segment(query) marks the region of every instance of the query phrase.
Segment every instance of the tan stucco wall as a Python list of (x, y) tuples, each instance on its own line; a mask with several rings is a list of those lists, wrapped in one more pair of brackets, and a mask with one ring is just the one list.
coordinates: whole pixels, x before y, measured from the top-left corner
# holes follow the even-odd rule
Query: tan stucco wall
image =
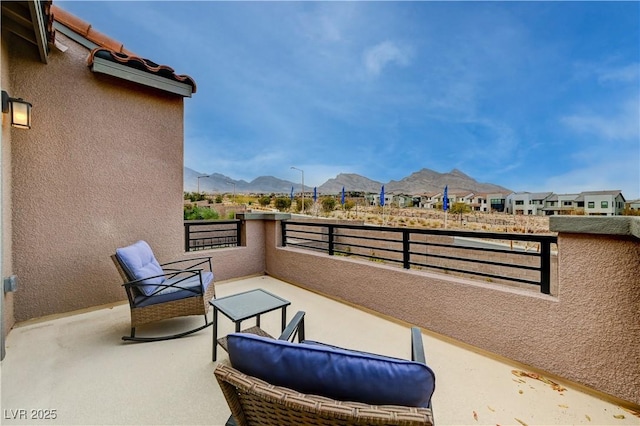
[[(1, 227), (0, 236), (1, 242), (0, 279), (13, 274), (13, 269), (11, 251), (11, 239), (12, 235), (11, 216), (11, 139), (12, 129), (10, 125), (10, 119), (8, 114), (2, 114), (2, 129), (0, 151), (0, 185), (0, 204), (1, 208), (0, 217)], [(9, 72), (10, 66), (9, 49), (6, 32), (3, 32), (1, 42), (1, 88), (11, 95), (13, 94)], [(13, 293), (5, 293), (0, 287), (0, 292), (2, 311), (2, 320), (3, 328), (0, 332), (6, 335), (8, 331), (15, 323), (13, 304)]]
[(13, 133), (12, 147), (13, 249), (14, 272), (19, 276), (19, 287), (15, 295), (15, 316), (18, 321), (102, 304), (124, 299), (118, 276), (109, 257), (117, 247), (143, 239), (148, 240), (160, 259), (174, 258), (183, 252), (182, 201), (183, 163), (183, 98), (91, 72), (86, 65), (88, 50), (57, 32), (56, 38), (70, 49), (63, 53), (53, 49), (47, 65), (31, 60), (26, 43), (14, 37), (10, 45), (12, 90), (33, 104), (32, 130)]
[(266, 255), (264, 223), (262, 220), (245, 220), (242, 226), (242, 246), (240, 247), (202, 251), (198, 251), (185, 254), (188, 257), (195, 257), (203, 255), (212, 256), (213, 267), (216, 281), (226, 280), (246, 276), (264, 274), (265, 268), (265, 261)]
[(558, 297), (487, 283), (477, 282), (440, 274), (405, 270), (370, 262), (330, 256), (315, 252), (278, 247), (279, 222), (271, 222), (267, 227), (267, 274), (284, 280), (350, 302), (422, 327), (490, 352), (540, 369), (636, 404), (640, 404), (640, 286), (637, 278), (640, 274), (640, 240), (632, 237), (559, 234)]

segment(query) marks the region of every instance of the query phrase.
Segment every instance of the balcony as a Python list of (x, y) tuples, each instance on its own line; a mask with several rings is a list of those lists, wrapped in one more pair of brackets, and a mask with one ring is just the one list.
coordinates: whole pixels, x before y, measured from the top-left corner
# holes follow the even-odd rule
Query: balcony
[[(214, 365), (211, 361), (211, 328), (178, 340), (141, 344), (122, 343), (119, 336), (128, 333), (129, 314), (127, 305), (120, 303), (98, 309), (18, 325), (8, 336), (6, 357), (2, 364), (2, 424), (160, 424), (183, 425), (209, 424), (222, 425), (230, 413), (213, 375)], [(439, 425), (485, 424), (518, 425), (563, 425), (567, 424), (614, 425), (637, 425), (640, 420), (631, 412), (617, 404), (562, 379), (546, 375), (542, 378), (556, 383), (515, 375), (513, 371), (535, 372), (528, 367), (487, 353), (423, 329), (424, 344), (428, 363), (435, 371), (437, 379), (433, 401), (435, 422)], [(217, 283), (218, 297), (261, 287), (292, 301), (288, 314), (290, 319), (297, 310), (306, 310), (306, 332), (308, 338), (338, 345), (400, 357), (410, 357), (409, 324), (298, 287), (268, 276), (258, 276)], [(262, 328), (276, 334), (279, 330), (280, 314), (276, 312), (262, 316)], [(185, 327), (184, 322), (200, 322), (201, 317), (166, 321), (163, 327)], [(221, 316), (220, 333), (232, 332), (232, 323)], [(35, 420), (34, 415), (50, 415), (55, 410), (56, 421)], [(219, 351), (219, 360), (227, 359), (226, 353)], [(155, 327), (148, 327), (145, 331), (152, 334)], [(453, 313), (450, 321), (457, 321)]]

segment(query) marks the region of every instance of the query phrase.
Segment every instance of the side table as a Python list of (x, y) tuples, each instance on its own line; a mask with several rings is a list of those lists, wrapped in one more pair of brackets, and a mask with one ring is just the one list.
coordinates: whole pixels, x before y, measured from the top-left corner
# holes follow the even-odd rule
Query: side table
[(218, 339), (218, 312), (222, 312), (225, 316), (235, 323), (235, 332), (241, 332), (241, 321), (255, 317), (256, 319), (256, 326), (246, 330), (248, 332), (265, 336), (270, 336), (260, 328), (260, 315), (279, 309), (282, 310), (281, 324), (283, 332), (286, 326), (286, 308), (292, 303), (263, 289), (255, 289), (249, 291), (216, 299), (212, 299), (209, 303), (214, 309), (212, 360), (216, 362), (217, 356), (217, 346), (220, 345), (226, 350), (226, 337)]

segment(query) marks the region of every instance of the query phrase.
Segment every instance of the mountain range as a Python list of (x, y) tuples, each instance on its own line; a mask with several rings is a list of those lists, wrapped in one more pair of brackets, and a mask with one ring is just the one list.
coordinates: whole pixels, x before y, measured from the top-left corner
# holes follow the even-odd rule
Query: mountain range
[[(343, 187), (348, 191), (360, 191), (370, 193), (378, 193), (384, 183), (386, 193), (406, 194), (410, 195), (443, 191), (444, 187), (448, 185), (448, 191), (452, 193), (462, 192), (485, 193), (511, 193), (511, 190), (495, 184), (478, 182), (458, 169), (454, 169), (446, 173), (441, 173), (425, 168), (397, 181), (393, 180), (385, 183), (379, 182), (357, 174), (347, 173), (341, 173), (317, 187), (318, 194), (337, 194), (341, 192)], [(270, 176), (260, 176), (250, 182), (243, 180), (236, 180), (218, 173), (206, 174), (184, 167), (184, 190), (190, 192), (199, 191), (213, 193), (217, 192), (256, 193), (290, 193), (293, 185), (295, 193), (300, 191), (300, 182), (293, 182)], [(305, 185), (305, 191), (312, 191), (313, 187)]]

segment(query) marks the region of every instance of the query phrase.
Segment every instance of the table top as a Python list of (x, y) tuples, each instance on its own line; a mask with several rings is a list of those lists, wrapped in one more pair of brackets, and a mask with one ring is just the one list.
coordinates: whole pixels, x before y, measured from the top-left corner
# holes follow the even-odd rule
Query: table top
[(255, 316), (267, 312), (290, 305), (291, 302), (266, 291), (262, 289), (255, 289), (249, 291), (211, 300), (209, 303), (220, 311), (226, 316), (233, 321), (241, 321)]

